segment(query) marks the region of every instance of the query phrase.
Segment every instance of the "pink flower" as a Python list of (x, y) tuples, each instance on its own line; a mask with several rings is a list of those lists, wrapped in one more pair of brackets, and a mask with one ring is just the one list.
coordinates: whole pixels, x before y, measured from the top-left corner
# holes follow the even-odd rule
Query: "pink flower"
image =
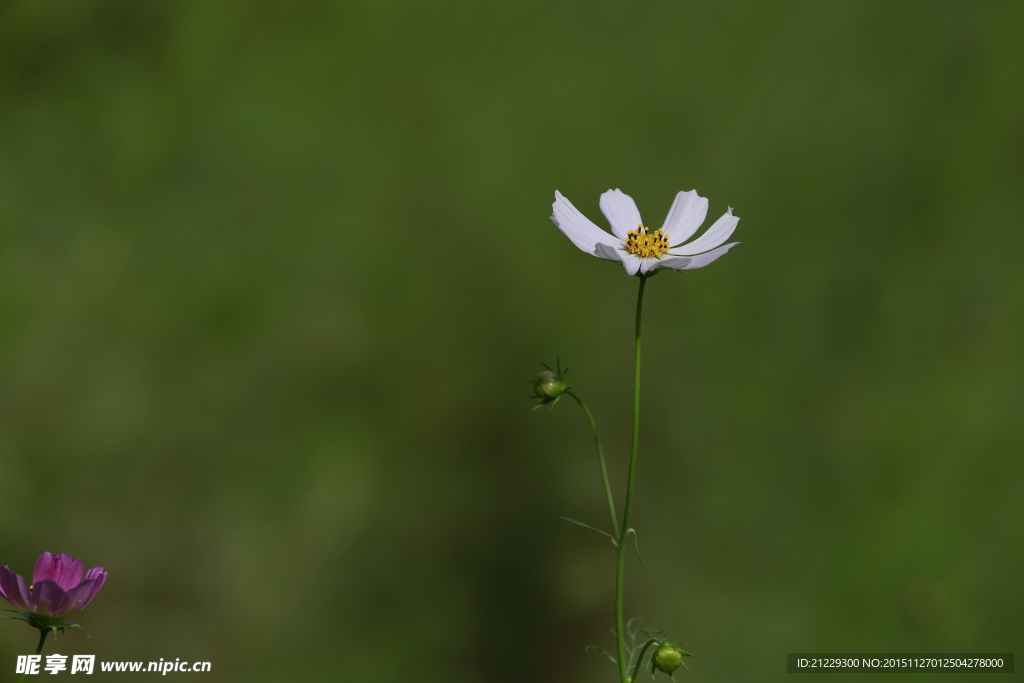
[(86, 608), (105, 583), (108, 574), (101, 566), (94, 567), (83, 574), (83, 563), (67, 554), (52, 554), (46, 551), (35, 564), (32, 584), (27, 584), (22, 576), (11, 571), (7, 565), (0, 566), (0, 595), (8, 601), (29, 615), (46, 618), (62, 618), (80, 612)]

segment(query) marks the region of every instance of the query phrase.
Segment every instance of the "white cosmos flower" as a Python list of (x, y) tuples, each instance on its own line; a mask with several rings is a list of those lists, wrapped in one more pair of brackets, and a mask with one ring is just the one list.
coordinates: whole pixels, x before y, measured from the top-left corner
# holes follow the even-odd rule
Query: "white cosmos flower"
[(611, 225), (613, 234), (604, 231), (584, 216), (556, 189), (551, 219), (566, 236), (580, 249), (595, 256), (622, 263), (629, 275), (646, 274), (662, 267), (682, 270), (699, 268), (709, 264), (740, 242), (721, 245), (736, 229), (739, 218), (732, 215), (731, 207), (699, 238), (684, 244), (704, 222), (708, 208), (708, 201), (694, 190), (678, 193), (661, 228), (653, 231), (643, 226), (642, 219), (633, 199), (616, 188), (601, 194), (600, 208)]

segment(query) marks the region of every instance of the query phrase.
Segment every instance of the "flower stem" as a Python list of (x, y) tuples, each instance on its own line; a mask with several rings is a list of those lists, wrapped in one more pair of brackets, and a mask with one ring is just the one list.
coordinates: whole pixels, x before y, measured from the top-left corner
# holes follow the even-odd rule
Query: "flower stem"
[(647, 276), (641, 274), (636, 306), (635, 331), (633, 414), (633, 424), (630, 456), (622, 525), (617, 548), (617, 562), (615, 596), (615, 610), (617, 657), (620, 674), (620, 683), (628, 683), (628, 662), (626, 657), (623, 603), (624, 573), (627, 535), (630, 528), (632, 501), (639, 433), (639, 411), (641, 360), (641, 327), (643, 298)]
[[(37, 648), (34, 654), (39, 655), (43, 648), (46, 639), (51, 629), (45, 629), (39, 628), (41, 634)], [(16, 683), (21, 683), (25, 678), (27, 674), (27, 669), (21, 676)]]
[(565, 392), (574, 399), (579, 405), (583, 411), (590, 425), (593, 435), (603, 481), (610, 518), (613, 538), (618, 539), (619, 535), (618, 523), (613, 498), (602, 448), (593, 416), (586, 405), (576, 394), (571, 391)]

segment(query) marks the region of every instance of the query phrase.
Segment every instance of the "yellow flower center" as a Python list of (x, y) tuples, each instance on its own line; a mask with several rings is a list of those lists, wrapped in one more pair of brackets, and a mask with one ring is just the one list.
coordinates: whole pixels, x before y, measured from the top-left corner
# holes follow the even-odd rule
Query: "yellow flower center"
[(660, 258), (667, 253), (670, 247), (668, 240), (662, 229), (658, 229), (653, 232), (639, 224), (637, 228), (628, 232), (625, 242), (626, 250), (630, 253), (642, 257), (649, 257)]

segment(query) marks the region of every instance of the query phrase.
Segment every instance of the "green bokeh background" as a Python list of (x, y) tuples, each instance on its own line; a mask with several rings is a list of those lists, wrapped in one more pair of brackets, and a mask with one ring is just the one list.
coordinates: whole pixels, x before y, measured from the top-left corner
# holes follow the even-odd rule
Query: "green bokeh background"
[[(109, 582), (81, 620), (96, 640), (71, 632), (45, 652), (92, 653), (105, 660), (211, 660), (207, 681), (418, 681), (444, 683), (614, 681), (614, 668), (583, 645), (610, 643), (613, 554), (605, 541), (555, 519), (562, 514), (602, 524), (602, 494), (585, 421), (572, 403), (531, 413), (526, 380), (558, 355), (598, 418), (621, 504), (630, 410), (633, 281), (616, 265), (583, 255), (547, 220), (555, 188), (601, 225), (599, 193), (620, 186), (658, 227), (676, 191), (698, 188), (716, 217), (734, 205), (743, 244), (707, 269), (658, 276), (647, 289), (642, 437), (634, 518), (648, 566), (628, 565), (626, 609), (698, 654), (685, 681), (784, 680), (786, 652), (1011, 652), (1024, 641), (1024, 460), (1022, 312), (1024, 308), (1024, 5), (1014, 1), (559, 2), (91, 2), (13, 0), (0, 7), (0, 561), (25, 574), (44, 549), (108, 567)], [(36, 639), (21, 623), (0, 622), (3, 680)]]

